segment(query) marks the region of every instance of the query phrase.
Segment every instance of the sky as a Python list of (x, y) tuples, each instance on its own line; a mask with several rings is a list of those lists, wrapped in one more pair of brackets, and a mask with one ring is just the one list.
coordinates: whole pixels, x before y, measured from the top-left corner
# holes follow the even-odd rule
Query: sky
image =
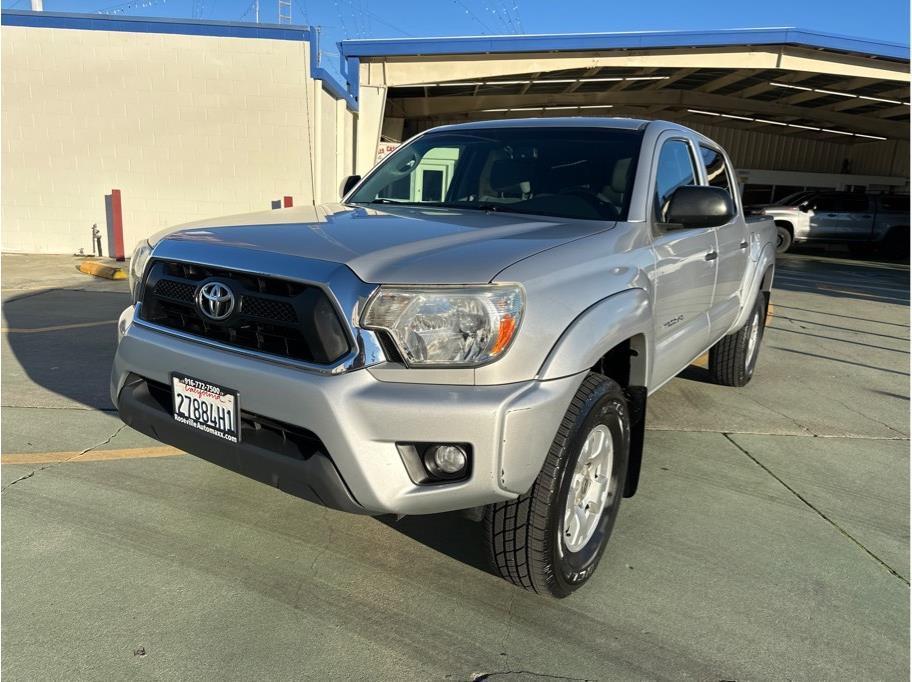
[[(907, 0), (728, 0), (651, 0), (647, 2), (599, 0), (292, 0), (292, 23), (321, 26), (321, 59), (329, 65), (338, 63), (336, 42), (344, 38), (398, 38), (416, 36), (598, 32), (661, 30), (693, 30), (786, 26), (905, 44), (909, 43), (909, 4)], [(45, 11), (105, 13), (121, 15), (211, 19), (254, 22), (256, 0), (44, 0)], [(278, 22), (278, 0), (259, 0), (260, 22)], [(2, 0), (2, 8), (28, 9), (31, 0)]]

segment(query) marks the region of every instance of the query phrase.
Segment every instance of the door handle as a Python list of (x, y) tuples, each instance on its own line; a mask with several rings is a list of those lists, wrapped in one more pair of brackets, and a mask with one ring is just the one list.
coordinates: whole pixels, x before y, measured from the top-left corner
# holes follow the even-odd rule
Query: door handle
[(749, 245), (749, 242), (746, 240), (740, 243), (739, 247), (743, 250), (743, 249), (747, 249)]
[(718, 255), (719, 254), (715, 251), (711, 251), (704, 256), (705, 260), (710, 261), (717, 259)]

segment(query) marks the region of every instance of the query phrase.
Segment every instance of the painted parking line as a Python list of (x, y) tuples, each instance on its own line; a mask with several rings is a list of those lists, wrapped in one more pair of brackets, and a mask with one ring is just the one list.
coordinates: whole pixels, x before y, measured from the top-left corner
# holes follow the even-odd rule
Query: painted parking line
[(837, 288), (837, 286), (832, 286), (824, 284), (818, 284), (815, 288), (819, 290), (856, 296), (865, 296), (869, 298), (885, 301), (901, 302), (908, 298), (908, 291), (902, 292), (897, 291), (898, 296), (894, 296), (875, 294), (860, 290), (855, 289)]
[(16, 328), (4, 327), (0, 328), (0, 333), (12, 333), (16, 334), (39, 333), (60, 331), (116, 324), (118, 320), (104, 320), (106, 321), (87, 322), (32, 328)]
[(23, 453), (4, 454), (0, 455), (0, 464), (27, 464), (31, 465), (64, 462), (82, 462), (169, 457), (182, 455), (186, 453), (169, 446), (155, 447), (102, 450), (91, 451), (84, 453), (80, 450), (74, 451)]
[(885, 286), (880, 286), (877, 284), (871, 284), (857, 280), (823, 279), (819, 278), (791, 276), (777, 273), (776, 280), (796, 284), (803, 284), (807, 286), (815, 285), (819, 287), (835, 286), (846, 287), (882, 292), (902, 294), (908, 292), (908, 288)]

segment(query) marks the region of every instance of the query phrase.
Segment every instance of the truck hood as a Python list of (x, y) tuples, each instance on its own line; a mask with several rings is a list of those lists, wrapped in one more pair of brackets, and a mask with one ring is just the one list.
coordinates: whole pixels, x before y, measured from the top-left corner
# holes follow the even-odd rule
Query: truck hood
[(488, 283), (502, 270), (518, 261), (550, 248), (612, 228), (616, 222), (586, 221), (458, 209), (385, 206), (381, 209), (329, 204), (261, 212), (188, 223), (158, 233), (150, 239), (153, 245), (163, 240), (200, 242), (245, 250), (268, 252), (345, 264), (362, 280), (369, 283), (448, 284)]

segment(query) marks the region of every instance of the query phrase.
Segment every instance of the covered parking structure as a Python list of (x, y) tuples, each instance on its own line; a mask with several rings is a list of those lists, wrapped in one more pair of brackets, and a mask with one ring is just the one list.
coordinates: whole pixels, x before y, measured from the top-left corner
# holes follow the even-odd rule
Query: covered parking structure
[(433, 126), (455, 122), (538, 116), (622, 116), (665, 119), (682, 123), (713, 137), (730, 151), (749, 202), (771, 201), (799, 189), (820, 187), (908, 192), (909, 140), (909, 51), (907, 46), (792, 29), (747, 29), (704, 32), (660, 32), (343, 41), (339, 44), (348, 85), (359, 104), (356, 167), (362, 173), (375, 163), (381, 142), (391, 146)]

